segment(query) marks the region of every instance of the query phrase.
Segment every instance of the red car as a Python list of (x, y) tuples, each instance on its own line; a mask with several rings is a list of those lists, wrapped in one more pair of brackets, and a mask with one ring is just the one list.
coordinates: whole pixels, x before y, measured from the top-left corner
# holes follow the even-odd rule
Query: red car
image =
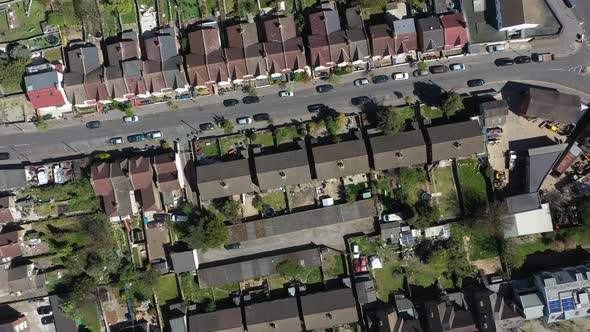
[(363, 255), (361, 256), (360, 257), (360, 267), (362, 272), (364, 272), (368, 271), (368, 269), (367, 262), (368, 264), (367, 257)]
[(360, 260), (358, 259), (354, 259), (353, 262), (353, 267), (355, 272), (357, 273), (361, 272), (361, 267)]

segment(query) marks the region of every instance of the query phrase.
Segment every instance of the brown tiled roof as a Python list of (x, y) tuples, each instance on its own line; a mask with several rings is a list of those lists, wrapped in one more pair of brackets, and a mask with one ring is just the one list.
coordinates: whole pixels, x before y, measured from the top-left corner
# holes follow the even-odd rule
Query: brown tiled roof
[(464, 47), (468, 40), (468, 35), (466, 29), (466, 22), (464, 18), (462, 13), (456, 13), (458, 14), (453, 14), (441, 16), (440, 19), (442, 25), (444, 29), (445, 47), (447, 50)]
[(297, 33), (294, 18), (291, 16), (288, 17), (284, 16), (275, 16), (264, 22), (264, 41), (273, 41), (282, 42), (286, 41), (290, 39), (297, 38)]
[(482, 153), (486, 150), (483, 132), (477, 121), (464, 121), (447, 125), (437, 126), (428, 128), (427, 131), (431, 143), (432, 155), (432, 162), (454, 158), (469, 157)]
[(171, 192), (180, 189), (180, 186), (178, 180), (178, 173), (175, 162), (174, 157), (168, 154), (162, 154), (154, 157), (154, 167), (156, 172), (157, 182), (158, 189), (162, 192)]
[(240, 194), (254, 192), (250, 171), (248, 159), (237, 160), (200, 166), (197, 167), (197, 183), (200, 196), (202, 200), (206, 200)]
[(114, 190), (111, 189), (108, 193), (101, 195), (102, 205), (103, 209), (105, 213), (109, 218), (114, 217), (118, 215), (118, 210), (117, 212), (116, 204), (117, 204)]
[(22, 252), (19, 244), (17, 242), (13, 244), (2, 246), (0, 246), (0, 261), (2, 261), (7, 258), (12, 259), (21, 255), (22, 255)]
[(306, 64), (302, 38), (297, 36), (293, 17), (280, 17), (276, 16), (264, 22), (264, 46), (267, 56), (267, 66), (270, 73), (280, 73), (284, 71), (288, 68), (293, 70), (305, 68)]
[(216, 28), (205, 28), (190, 33), (188, 35), (191, 54), (188, 55), (186, 60), (189, 73), (189, 81), (194, 85), (204, 85), (208, 82), (214, 82), (227, 81), (229, 76), (226, 63), (223, 58), (223, 51), (220, 42), (219, 30)]
[(163, 76), (162, 72), (158, 71), (156, 72), (144, 74), (144, 76), (145, 88), (150, 92), (159, 92), (164, 89), (166, 88), (166, 83)]
[(382, 24), (378, 25), (370, 26), (369, 31), (372, 49), (372, 56), (391, 56), (396, 55), (395, 48), (395, 44), (393, 36), (393, 32), (391, 28), (386, 24)]
[(255, 161), (258, 183), (261, 190), (266, 190), (273, 189), (290, 185), (307, 183), (311, 182), (311, 177), (306, 149), (272, 154), (270, 155), (256, 156)]
[(285, 56), (287, 68), (289, 68), (294, 71), (295, 70), (303, 70), (306, 65), (306, 60), (304, 50), (303, 41), (301, 37), (297, 37), (289, 40), (285, 42), (283, 46), (285, 51)]
[(109, 163), (103, 163), (91, 167), (91, 183), (96, 194), (100, 196), (103, 195), (108, 195), (113, 190), (109, 175), (110, 171)]
[(0, 233), (0, 247), (8, 245), (17, 243), (19, 242), (18, 231), (11, 231), (13, 232)]
[(110, 99), (105, 84), (101, 81), (94, 81), (96, 82), (85, 83), (84, 86), (86, 93), (86, 94), (90, 99), (99, 100), (108, 100)]
[(234, 80), (238, 79), (242, 79), (249, 74), (246, 61), (244, 55), (244, 48), (229, 48), (225, 50), (227, 58), (228, 64), (229, 75), (230, 79)]
[(305, 324), (306, 330), (322, 330), (350, 323), (358, 322), (358, 315), (356, 307), (356, 301), (353, 294), (352, 289), (348, 288), (340, 289), (306, 295), (301, 297), (301, 308)]
[(205, 83), (209, 81), (209, 75), (206, 64), (206, 56), (202, 54), (188, 54), (186, 57), (186, 61), (187, 69), (188, 73), (189, 83), (193, 85), (205, 85)]
[(316, 173), (317, 180), (323, 180), (364, 173), (369, 172), (369, 164), (367, 152), (364, 140), (357, 140), (315, 147), (312, 148)]
[(266, 73), (266, 68), (262, 55), (262, 46), (258, 38), (256, 24), (252, 23), (240, 23), (226, 28), (228, 39), (228, 44), (229, 48), (226, 49), (226, 54), (228, 61), (228, 65), (229, 75), (232, 80), (236, 79), (240, 79), (245, 76), (250, 75), (255, 77)]
[(129, 176), (131, 180), (134, 190), (140, 190), (152, 187), (152, 171), (149, 159), (141, 156), (137, 156), (129, 159)]
[(330, 49), (327, 36), (323, 35), (311, 35), (307, 37), (310, 50), (311, 66), (315, 68), (321, 66), (326, 66), (329, 61), (330, 63)]
[(150, 185), (151, 186), (141, 189), (140, 195), (141, 193), (141, 196), (142, 204), (144, 212), (151, 212), (158, 211), (159, 209), (156, 199), (154, 191), (152, 186)]
[(350, 51), (348, 43), (348, 39), (345, 32), (341, 30), (333, 33), (328, 36), (330, 47), (330, 55), (331, 61), (337, 64), (350, 61)]

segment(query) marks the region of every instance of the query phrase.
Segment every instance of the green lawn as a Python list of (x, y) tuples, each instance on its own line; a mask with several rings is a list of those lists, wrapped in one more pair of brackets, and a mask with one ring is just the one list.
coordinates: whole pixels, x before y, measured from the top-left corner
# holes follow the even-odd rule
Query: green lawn
[(246, 136), (242, 134), (238, 134), (240, 135), (236, 135), (228, 136), (220, 138), (220, 142), (222, 155), (224, 155), (228, 153), (231, 149), (238, 149), (240, 146), (247, 150), (247, 141), (248, 143)]
[(274, 276), (268, 279), (270, 286), (270, 288), (274, 290), (279, 289), (283, 289), (288, 282), (289, 282), (289, 278), (281, 276)]
[(262, 194), (258, 195), (254, 200), (254, 204), (256, 208), (261, 212), (264, 206), (270, 206), (276, 211), (282, 210), (286, 208), (287, 204), (285, 198), (285, 194), (282, 192), (270, 192), (272, 193)]
[(217, 157), (219, 157), (219, 147), (216, 139), (211, 139), (213, 140), (202, 140), (198, 141), (198, 143), (196, 147), (197, 150), (202, 150), (206, 158)]
[(183, 293), (186, 300), (190, 300), (196, 303), (202, 303), (208, 300), (214, 300), (215, 302), (219, 302), (228, 298), (232, 292), (239, 290), (239, 284), (230, 284), (208, 288), (200, 288), (200, 287), (194, 277), (188, 273), (183, 273), (180, 275)]
[(159, 278), (158, 283), (155, 289), (157, 300), (160, 306), (166, 305), (167, 301), (176, 299), (180, 297), (178, 290), (176, 279), (174, 275), (164, 275)]
[(436, 189), (441, 195), (438, 199), (438, 207), (443, 219), (451, 219), (456, 217), (459, 213), (459, 204), (456, 197), (456, 190), (453, 179), (451, 166), (447, 167), (438, 167), (434, 169), (433, 174), (434, 182)]
[(88, 329), (93, 332), (101, 332), (101, 325), (99, 321), (99, 316), (97, 310), (98, 310), (97, 306), (98, 304), (94, 302), (86, 303), (80, 308), (80, 316), (81, 324), (85, 326)]
[(135, 248), (132, 248), (132, 252), (135, 266), (141, 268), (143, 268), (143, 261), (140, 254), (139, 250), (137, 247), (133, 247)]
[(346, 198), (348, 202), (353, 202), (362, 199), (362, 194), (366, 192), (367, 190), (367, 185), (364, 183), (360, 183), (358, 184), (353, 184), (347, 185), (345, 186), (345, 190), (347, 198)]
[(455, 223), (451, 227), (451, 237), (460, 243), (462, 243), (465, 236), (469, 237), (469, 248), (464, 249), (469, 251), (469, 256), (472, 261), (483, 259), (487, 259), (499, 256), (499, 249), (496, 241), (492, 234), (480, 231), (482, 230), (475, 229)]
[(61, 48), (55, 48), (43, 52), (43, 55), (46, 60), (52, 62), (56, 62), (62, 60), (62, 55)]
[(45, 20), (45, 9), (41, 1), (33, 1), (31, 7), (30, 14), (27, 18), (25, 14), (25, 1), (21, 1), (11, 5), (11, 7), (16, 17), (16, 21), (15, 28), (7, 31), (2, 31), (6, 34), (0, 36), (0, 42), (5, 42), (28, 38), (42, 34), (40, 23)]
[(105, 37), (116, 36), (121, 30), (119, 23), (119, 21), (115, 12), (111, 11), (105, 10), (102, 15), (103, 23), (103, 29), (104, 35)]
[(479, 161), (474, 160), (462, 160), (458, 162), (458, 175), (462, 193), (465, 210), (468, 214), (471, 211), (476, 211), (486, 206), (488, 200), (485, 180), (483, 175), (478, 170)]
[(293, 139), (297, 138), (301, 138), (301, 135), (297, 132), (297, 128), (294, 126), (289, 126), (285, 127), (282, 127), (277, 129), (276, 134), (277, 144), (280, 145), (285, 143), (289, 143), (293, 142)]
[(413, 108), (411, 107), (399, 107), (401, 108), (396, 108), (396, 110), (401, 116), (405, 121), (409, 120), (413, 121), (415, 117), (415, 112)]
[(135, 6), (133, 6), (133, 10), (131, 10), (127, 12), (121, 13), (121, 22), (123, 25), (132, 24), (136, 24), (137, 22), (137, 15), (135, 10)]
[(179, 6), (181, 8), (183, 15), (183, 20), (188, 20), (197, 18), (201, 16), (199, 7), (197, 1), (193, 0), (178, 0)]
[(403, 168), (399, 169), (400, 192), (401, 196), (400, 199), (410, 206), (414, 206), (414, 205), (420, 198), (421, 193), (425, 190), (423, 188), (427, 178), (424, 168), (415, 167), (413, 168)]
[(420, 108), (421, 113), (422, 117), (433, 119), (443, 118), (444, 114), (444, 113), (439, 110), (426, 105), (421, 105)]
[(324, 256), (323, 267), (324, 265), (324, 274), (326, 278), (336, 278), (346, 274), (344, 266), (344, 260), (342, 255), (337, 253), (338, 252), (333, 252), (333, 254)]
[(262, 145), (260, 146), (266, 147), (270, 147), (274, 146), (274, 139), (272, 134), (270, 131), (266, 131), (268, 132), (256, 133), (255, 139), (253, 140), (253, 144)]
[(389, 302), (389, 294), (403, 288), (403, 277), (400, 271), (400, 261), (392, 257), (383, 262), (383, 268), (381, 269), (373, 270), (373, 275), (375, 279), (377, 286), (377, 294), (378, 298), (385, 302)]

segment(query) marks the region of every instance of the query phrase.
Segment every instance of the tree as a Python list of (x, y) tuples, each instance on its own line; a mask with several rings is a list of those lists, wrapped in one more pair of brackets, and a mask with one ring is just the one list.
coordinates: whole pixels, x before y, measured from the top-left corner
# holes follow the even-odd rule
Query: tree
[(489, 204), (489, 207), (484, 206), (477, 210), (467, 221), (471, 226), (492, 235), (497, 239), (503, 239), (504, 233), (511, 225), (509, 218), (505, 218), (508, 213), (507, 206), (501, 202), (495, 201)]
[(414, 206), (416, 213), (416, 217), (412, 220), (412, 224), (419, 228), (424, 228), (429, 227), (432, 223), (437, 221), (440, 217), (440, 213), (438, 208), (432, 206), (420, 200)]
[(248, 95), (254, 97), (256, 97), (258, 94), (258, 92), (256, 88), (252, 86), (249, 86), (248, 91)]
[(222, 123), (222, 127), (224, 128), (224, 132), (227, 133), (232, 133), (234, 128), (234, 127), (232, 122), (228, 120), (224, 120)]
[(457, 93), (453, 91), (449, 91), (451, 92), (446, 93), (444, 97), (441, 105), (440, 110), (447, 115), (447, 117), (453, 116), (456, 112), (464, 108), (463, 103), (462, 97)]
[(415, 97), (413, 96), (406, 96), (404, 99), (405, 103), (409, 105), (410, 105), (415, 103)]
[(220, 247), (224, 244), (229, 240), (229, 231), (224, 222), (221, 218), (217, 217), (213, 217), (206, 225), (206, 234), (205, 243), (208, 248), (216, 248)]
[(96, 290), (97, 284), (96, 280), (85, 274), (83, 274), (76, 277), (70, 277), (58, 286), (65, 290), (69, 290), (69, 293), (63, 294), (64, 303), (63, 307), (65, 316), (72, 319), (79, 319), (80, 315), (79, 308), (88, 303), (94, 303), (96, 300)]
[(452, 245), (448, 250), (449, 256), (448, 269), (452, 279), (456, 287), (461, 288), (463, 278), (474, 275), (475, 270), (468, 261), (467, 257), (462, 245), (451, 241)]
[(423, 1), (425, 0), (409, 0), (409, 4), (415, 11), (422, 12), (427, 8), (427, 4)]
[(582, 197), (578, 204), (579, 217), (581, 222), (584, 226), (589, 227), (590, 225), (590, 197), (585, 196), (587, 197)]
[(335, 75), (330, 75), (328, 79), (329, 83), (335, 85), (339, 83), (339, 77)]
[(421, 62), (418, 62), (417, 67), (419, 71), (426, 71), (428, 69), (428, 65), (423, 61), (419, 61)]
[(502, 257), (506, 265), (512, 269), (518, 269), (523, 266), (526, 260), (526, 255), (519, 249), (517, 244), (511, 241), (504, 242), (502, 249)]
[(363, 10), (370, 13), (376, 13), (380, 12), (384, 10), (387, 4), (388, 0), (360, 0), (360, 5)]
[(240, 203), (234, 200), (230, 199), (225, 201), (220, 210), (220, 211), (224, 216), (230, 223), (235, 224), (239, 223), (241, 218), (240, 213)]
[(394, 107), (390, 107), (378, 113), (378, 127), (386, 134), (392, 134), (399, 133), (402, 129), (404, 125), (405, 121), (400, 115)]
[(31, 58), (31, 52), (27, 47), (23, 45), (17, 44), (9, 49), (8, 53), (10, 58), (16, 60), (26, 60)]
[(108, 7), (119, 14), (128, 13), (134, 10), (133, 5), (133, 1), (127, 0), (109, 0), (108, 3)]

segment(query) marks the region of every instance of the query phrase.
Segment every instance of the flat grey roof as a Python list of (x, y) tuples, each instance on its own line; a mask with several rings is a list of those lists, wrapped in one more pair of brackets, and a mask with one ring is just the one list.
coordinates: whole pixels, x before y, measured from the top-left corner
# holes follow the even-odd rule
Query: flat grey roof
[(557, 145), (552, 145), (528, 150), (529, 161), (527, 171), (527, 180), (528, 187), (526, 188), (529, 193), (538, 191), (543, 182), (558, 159), (566, 148), (568, 144), (555, 144)]
[(524, 212), (539, 209), (541, 205), (540, 197), (537, 191), (533, 193), (529, 193), (508, 197), (505, 199), (509, 213), (512, 214)]
[(0, 169), (0, 191), (9, 191), (14, 189), (23, 188), (25, 187), (26, 181), (25, 173), (24, 169)]

